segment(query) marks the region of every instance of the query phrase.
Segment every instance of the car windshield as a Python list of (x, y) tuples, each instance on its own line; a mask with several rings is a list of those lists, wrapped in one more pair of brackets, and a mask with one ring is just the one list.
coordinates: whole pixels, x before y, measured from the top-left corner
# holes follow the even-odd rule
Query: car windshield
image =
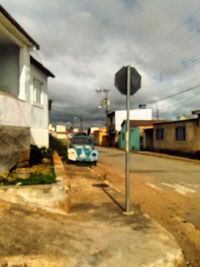
[(81, 137), (75, 137), (74, 139), (73, 137), (72, 144), (83, 144), (92, 145), (92, 139), (91, 138)]

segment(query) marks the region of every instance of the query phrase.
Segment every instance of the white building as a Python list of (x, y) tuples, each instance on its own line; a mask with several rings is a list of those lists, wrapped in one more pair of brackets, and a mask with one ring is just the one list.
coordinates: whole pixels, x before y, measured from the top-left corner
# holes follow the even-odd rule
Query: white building
[[(115, 110), (117, 111), (110, 112), (107, 116), (107, 129), (109, 140), (108, 139), (108, 144), (111, 146), (115, 146), (118, 142), (118, 134), (121, 129), (121, 125), (124, 120), (126, 120), (127, 115), (127, 111), (125, 110)], [(141, 108), (139, 109), (134, 109), (130, 110), (130, 120), (152, 120), (152, 109), (146, 108)]]
[[(120, 131), (121, 129), (121, 125), (124, 120), (126, 120), (127, 113), (126, 110), (117, 110), (108, 114), (108, 123), (112, 130), (116, 131)], [(144, 109), (136, 109), (130, 110), (130, 120), (152, 120), (152, 109), (146, 108)]]
[[(0, 4), (0, 127), (19, 127), (23, 133), (23, 129), (29, 129), (30, 137), (30, 143), (41, 147), (43, 146), (48, 147), (49, 143), (48, 134), (48, 124), (49, 120), (48, 115), (48, 101), (47, 78), (50, 77), (54, 77), (54, 75), (40, 63), (30, 55), (40, 47), (25, 30), (18, 24), (4, 8)], [(11, 144), (13, 139), (9, 136)], [(6, 131), (11, 133), (13, 131)], [(19, 152), (22, 154), (23, 151)]]

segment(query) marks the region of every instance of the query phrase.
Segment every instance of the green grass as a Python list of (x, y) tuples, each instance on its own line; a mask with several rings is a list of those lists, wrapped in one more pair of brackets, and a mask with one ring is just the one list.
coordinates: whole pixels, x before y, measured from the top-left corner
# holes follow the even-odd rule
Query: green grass
[(32, 185), (47, 184), (51, 184), (56, 182), (56, 178), (54, 172), (52, 171), (49, 175), (45, 175), (40, 173), (32, 173), (30, 177), (31, 178), (25, 179), (20, 179), (18, 178), (14, 180), (8, 180), (2, 177), (0, 177), (0, 185), (14, 185), (18, 184), (23, 185)]

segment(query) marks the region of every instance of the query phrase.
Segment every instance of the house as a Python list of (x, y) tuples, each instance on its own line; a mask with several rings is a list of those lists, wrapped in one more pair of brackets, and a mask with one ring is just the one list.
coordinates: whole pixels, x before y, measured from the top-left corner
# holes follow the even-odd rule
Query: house
[[(124, 120), (126, 120), (127, 113), (126, 110), (118, 110), (108, 113), (107, 118), (107, 123), (108, 141), (110, 146), (116, 146), (118, 143), (118, 136), (119, 132), (121, 129), (121, 125)], [(140, 109), (136, 109), (130, 110), (130, 120), (152, 120), (152, 109), (144, 108), (138, 108)]]
[[(171, 152), (187, 154), (195, 154), (200, 152), (200, 110), (191, 112), (193, 115), (197, 115), (199, 117), (195, 118), (188, 119), (173, 121), (166, 122), (162, 122), (154, 124), (152, 137), (151, 144), (152, 144), (151, 149), (157, 151)], [(145, 135), (148, 135), (148, 129), (147, 132), (145, 130)]]
[[(144, 130), (147, 129), (151, 129), (153, 126), (153, 124), (158, 123), (158, 120), (131, 120), (130, 123), (130, 150), (134, 150), (138, 151), (144, 148)], [(124, 120), (121, 126), (121, 130), (119, 133), (119, 137), (118, 144), (119, 148), (124, 149), (125, 149), (126, 144), (126, 140), (125, 135), (126, 137), (126, 131), (127, 125), (125, 120)]]
[(95, 133), (93, 133), (95, 145), (101, 146), (105, 145), (104, 142), (106, 134), (107, 136), (107, 132), (106, 128), (100, 128), (97, 130), (93, 132)]
[(57, 124), (55, 130), (55, 134), (56, 138), (61, 139), (67, 140), (67, 132), (66, 127), (65, 125)]
[(1, 148), (0, 157), (0, 173), (5, 173), (19, 162), (25, 162), (29, 159), (30, 145), (31, 144), (41, 147), (43, 146), (48, 147), (49, 143), (48, 132), (49, 115), (48, 108), (48, 96), (47, 81), (48, 77), (55, 77), (52, 73), (30, 54), (39, 49), (39, 45), (14, 19), (0, 4), (0, 141)]

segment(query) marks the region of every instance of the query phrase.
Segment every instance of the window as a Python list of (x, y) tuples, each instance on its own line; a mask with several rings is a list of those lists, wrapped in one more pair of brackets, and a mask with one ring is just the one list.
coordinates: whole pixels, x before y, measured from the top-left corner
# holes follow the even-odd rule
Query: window
[(162, 128), (157, 128), (156, 131), (156, 140), (164, 140), (164, 129)]
[(40, 80), (36, 79), (34, 79), (33, 82), (33, 103), (36, 104), (43, 105), (43, 89), (42, 91), (43, 84)]
[(186, 131), (185, 126), (180, 126), (182, 127), (176, 127), (175, 132), (175, 137), (177, 141), (185, 141), (186, 139)]

